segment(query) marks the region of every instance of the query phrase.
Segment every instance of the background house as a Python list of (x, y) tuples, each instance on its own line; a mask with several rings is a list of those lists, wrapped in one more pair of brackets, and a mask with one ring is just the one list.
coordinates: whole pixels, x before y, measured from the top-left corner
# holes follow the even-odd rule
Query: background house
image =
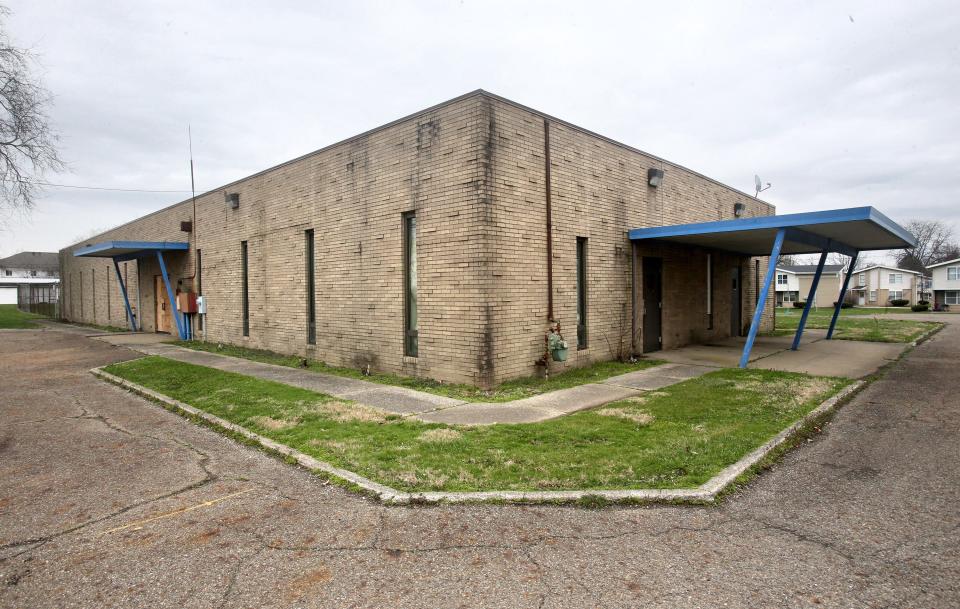
[(923, 288), (923, 274), (918, 272), (890, 266), (875, 265), (860, 269), (852, 276), (850, 290), (853, 294), (853, 304), (860, 306), (889, 306), (891, 301), (900, 299), (907, 300), (910, 305), (914, 304), (921, 300), (920, 293)]
[(932, 276), (931, 289), (933, 293), (933, 305), (960, 305), (960, 258), (956, 259), (928, 266)]
[[(792, 306), (792, 302), (804, 302), (808, 296), (813, 279), (817, 269), (818, 264), (810, 264), (790, 265), (782, 264), (777, 266), (776, 289), (776, 295), (777, 306)], [(846, 265), (840, 264), (825, 264), (814, 300), (814, 307), (831, 307), (836, 301), (841, 289)]]
[(59, 255), (54, 252), (22, 252), (0, 260), (0, 304), (16, 304), (22, 309), (56, 316), (56, 305), (59, 299)]

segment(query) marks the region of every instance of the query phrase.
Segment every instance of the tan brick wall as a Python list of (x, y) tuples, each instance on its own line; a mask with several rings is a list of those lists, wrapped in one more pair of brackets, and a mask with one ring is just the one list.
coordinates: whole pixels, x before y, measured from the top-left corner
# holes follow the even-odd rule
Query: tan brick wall
[[(629, 344), (633, 315), (631, 289), (631, 244), (627, 237), (627, 229), (733, 218), (734, 202), (746, 203), (745, 217), (773, 214), (773, 207), (694, 173), (559, 122), (550, 120), (550, 150), (553, 235), (554, 317), (559, 320), (571, 349), (568, 367), (611, 358), (625, 331)], [(493, 175), (495, 272), (494, 335), (495, 381), (531, 374), (543, 348), (543, 335), (547, 328), (545, 117), (499, 100), (492, 100), (494, 161)], [(720, 264), (733, 264), (735, 257), (715, 252), (715, 329), (709, 330), (706, 314), (706, 252), (664, 248), (656, 252), (664, 257), (664, 347), (669, 348), (726, 334), (729, 328), (729, 291), (721, 290)], [(576, 237), (588, 238), (588, 349), (576, 351)], [(754, 302), (753, 260), (743, 258), (743, 322), (748, 325)], [(666, 170), (665, 182), (657, 189), (647, 186), (647, 169), (652, 166)], [(773, 326), (773, 295), (764, 318), (765, 328)]]
[[(203, 292), (208, 304), (207, 340), (307, 355), (333, 364), (420, 375), (458, 382), (480, 382), (478, 364), (488, 322), (485, 314), (487, 265), (483, 245), (485, 208), (479, 204), (485, 169), (481, 98), (474, 96), (432, 110), (229, 185), (224, 191), (240, 194), (240, 209), (229, 210), (221, 190), (197, 198), (196, 240), (202, 254)], [(401, 214), (415, 210), (418, 220), (419, 358), (404, 358), (402, 338), (403, 324)], [(184, 240), (178, 222), (191, 219), (192, 203), (186, 202), (84, 242), (111, 240)], [(84, 306), (71, 306), (80, 293), (66, 295), (65, 318), (106, 324), (103, 305), (93, 317), (90, 269), (97, 268), (99, 302), (102, 297), (101, 272), (110, 267), (110, 260), (73, 258), (64, 255), (64, 276), (83, 276)], [(317, 346), (306, 344), (305, 229), (315, 229)], [(153, 275), (159, 272), (154, 258), (141, 260), (143, 328), (154, 331)], [(250, 336), (242, 337), (240, 241), (248, 241)], [(174, 279), (186, 278), (182, 288), (192, 285), (193, 254), (169, 255)], [(122, 304), (112, 306), (111, 319), (122, 320)]]
[[(62, 250), (63, 314), (69, 320), (125, 326), (124, 309), (109, 260), (72, 257), (75, 247), (106, 240), (191, 241), (191, 252), (167, 255), (173, 281), (183, 290), (194, 286), (194, 241), (202, 252), (203, 292), (208, 302), (207, 340), (306, 355), (334, 364), (488, 385), (533, 372), (547, 325), (544, 117), (494, 97), (478, 94), (463, 97), (197, 197), (195, 233), (180, 233), (180, 222), (193, 218), (193, 203), (183, 202)], [(617, 343), (625, 330), (629, 342), (633, 317), (629, 228), (732, 218), (735, 201), (747, 204), (747, 216), (771, 214), (772, 207), (699, 175), (551, 119), (555, 315), (572, 345), (576, 344), (575, 244), (578, 236), (589, 238), (590, 349), (572, 353), (569, 366), (612, 357), (606, 342)], [(664, 347), (725, 336), (729, 329), (729, 290), (723, 289), (722, 268), (743, 264), (743, 323), (748, 325), (754, 300), (753, 261), (715, 251), (714, 327), (708, 328), (705, 291), (706, 251), (644, 245), (664, 259)], [(411, 211), (418, 213), (419, 358), (403, 357), (402, 239), (401, 214)], [(152, 257), (126, 263), (131, 299), (145, 330), (154, 331), (156, 259)], [(305, 231), (309, 228), (316, 234), (317, 345), (306, 344)], [(249, 242), (250, 337), (242, 337), (240, 241)], [(649, 166), (666, 169), (665, 183), (657, 190), (646, 185)], [(224, 192), (240, 193), (240, 208), (232, 211), (224, 201)], [(771, 297), (766, 324), (773, 322)]]

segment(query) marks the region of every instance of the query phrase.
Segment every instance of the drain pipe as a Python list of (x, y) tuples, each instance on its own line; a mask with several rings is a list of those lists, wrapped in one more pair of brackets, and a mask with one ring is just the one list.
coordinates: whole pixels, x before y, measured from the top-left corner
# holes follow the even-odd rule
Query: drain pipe
[(546, 266), (547, 276), (547, 313), (548, 323), (552, 323), (554, 319), (553, 294), (553, 268), (552, 227), (551, 168), (550, 145), (550, 133), (548, 120), (544, 118), (544, 143), (546, 202), (546, 238), (547, 262)]

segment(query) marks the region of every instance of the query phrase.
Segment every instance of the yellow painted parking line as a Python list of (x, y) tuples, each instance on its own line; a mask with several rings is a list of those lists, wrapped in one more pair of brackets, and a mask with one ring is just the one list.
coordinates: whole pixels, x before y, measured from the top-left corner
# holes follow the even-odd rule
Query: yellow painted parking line
[(149, 518), (131, 523), (108, 530), (104, 534), (108, 534), (130, 528), (139, 529), (145, 524), (205, 507), (211, 506), (222, 501), (250, 492), (254, 488), (250, 488), (214, 499), (206, 501), (187, 507), (175, 510)]

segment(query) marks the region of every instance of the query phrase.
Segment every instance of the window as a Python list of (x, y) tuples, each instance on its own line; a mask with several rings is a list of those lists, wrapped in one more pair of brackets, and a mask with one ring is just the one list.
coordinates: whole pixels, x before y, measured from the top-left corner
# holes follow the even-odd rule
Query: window
[(8, 269), (4, 270), (5, 276), (12, 276), (12, 271)]
[(577, 343), (578, 349), (586, 349), (588, 345), (587, 326), (587, 238), (583, 237), (577, 237), (576, 244), (576, 254), (577, 310)]
[(947, 291), (943, 294), (945, 298), (944, 303), (950, 305), (955, 305), (960, 304), (960, 291)]
[(196, 279), (197, 295), (203, 295), (202, 286), (202, 251), (198, 248), (196, 251)]
[(889, 290), (888, 300), (890, 301), (903, 299), (903, 290)]
[(869, 295), (869, 301), (872, 302), (876, 302), (877, 300), (877, 290), (870, 290)]
[(713, 314), (712, 275), (713, 268), (712, 261), (712, 254), (707, 254), (706, 257), (707, 266), (706, 287), (706, 310), (708, 318), (708, 329), (713, 329)]
[(859, 276), (859, 285), (866, 285), (866, 274), (864, 273), (860, 273)]
[(788, 285), (788, 278), (786, 274), (779, 274), (778, 272), (777, 277), (777, 285), (779, 286), (784, 285), (782, 286)]
[(960, 266), (955, 266), (951, 267), (947, 267), (947, 279), (953, 281), (951, 280), (956, 280), (960, 279)]
[(903, 278), (902, 274), (896, 273), (890, 273), (889, 276), (889, 282), (891, 285), (896, 284), (903, 284)]
[(31, 270), (30, 273), (31, 277), (36, 277), (37, 275), (37, 271), (35, 270)]
[(417, 300), (416, 217), (415, 212), (408, 212), (402, 216), (403, 232), (404, 295), (404, 356), (418, 357), (418, 304)]
[(314, 229), (305, 230), (306, 293), (307, 303), (307, 343), (312, 345), (316, 344), (316, 310), (315, 287), (315, 262)]
[(242, 284), (241, 288), (242, 300), (242, 335), (249, 338), (249, 310), (248, 277), (248, 245), (247, 241), (241, 241), (241, 274)]

